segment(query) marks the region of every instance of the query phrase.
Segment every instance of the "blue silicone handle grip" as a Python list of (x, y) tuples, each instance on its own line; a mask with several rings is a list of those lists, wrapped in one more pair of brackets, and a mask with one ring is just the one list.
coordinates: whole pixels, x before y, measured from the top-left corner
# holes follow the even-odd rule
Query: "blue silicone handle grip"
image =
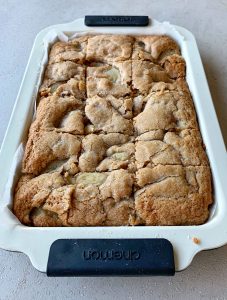
[(174, 275), (175, 271), (173, 249), (172, 245), (167, 239), (61, 239), (55, 241), (51, 246), (48, 259), (47, 274), (49, 276), (120, 276), (165, 275)]
[(148, 16), (109, 16), (97, 15), (93, 16), (89, 15), (90, 16), (85, 16), (85, 25), (88, 26), (146, 26), (149, 24), (149, 20)]

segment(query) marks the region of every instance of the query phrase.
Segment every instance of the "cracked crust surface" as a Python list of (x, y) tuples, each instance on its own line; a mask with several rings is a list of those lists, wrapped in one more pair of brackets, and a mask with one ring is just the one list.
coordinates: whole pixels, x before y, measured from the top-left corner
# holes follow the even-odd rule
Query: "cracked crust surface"
[(94, 97), (87, 99), (85, 109), (85, 114), (91, 123), (91, 126), (94, 126), (94, 130), (101, 131), (108, 133), (121, 133), (133, 135), (133, 127), (132, 120), (129, 120), (122, 115), (112, 104), (113, 99), (110, 100), (110, 102), (108, 97), (102, 98), (98, 96), (94, 96)]
[(209, 215), (209, 206), (212, 202), (211, 175), (204, 145), (201, 137), (191, 96), (185, 79), (186, 65), (176, 41), (167, 36), (86, 35), (67, 42), (56, 42), (50, 50), (49, 59), (39, 91), (39, 100), (34, 121), (30, 127), (21, 169), (22, 175), (15, 188), (13, 211), (23, 224), (31, 226), (121, 226), (144, 225), (195, 225), (204, 223)]
[(78, 63), (84, 63), (85, 61), (87, 42), (88, 38), (89, 37), (85, 36), (84, 37), (80, 37), (72, 40), (68, 42), (56, 42), (51, 49), (49, 56), (49, 63), (57, 63), (63, 61), (72, 61)]
[(139, 60), (137, 61), (132, 61), (132, 87), (140, 93), (146, 95), (152, 87), (156, 82), (162, 82), (171, 83), (172, 81), (167, 72), (159, 65), (152, 62)]
[[(85, 137), (82, 142), (82, 150), (81, 154), (79, 158), (79, 168), (81, 172), (91, 172), (96, 171), (101, 172), (112, 171), (118, 169), (127, 169), (131, 172), (133, 172), (135, 168), (135, 162), (134, 158), (135, 148), (132, 137), (123, 135), (123, 134), (112, 133), (107, 135), (102, 134), (98, 135), (94, 134), (90, 134)], [(111, 143), (109, 143), (109, 139), (111, 139)]]
[(75, 157), (77, 162), (78, 155), (81, 149), (81, 142), (80, 137), (75, 136), (71, 134), (58, 132), (54, 131), (38, 131), (40, 132), (35, 132), (30, 135), (26, 146), (23, 160), (22, 165), (22, 172), (25, 173), (37, 175), (44, 171), (47, 166), (51, 163), (56, 160), (64, 160), (69, 159)]
[(134, 211), (134, 201), (130, 198), (132, 193), (133, 179), (132, 175), (125, 170), (116, 170), (109, 173), (100, 173), (96, 172), (90, 173), (78, 173), (75, 177), (64, 175), (60, 172), (46, 173), (25, 182), (22, 177), (20, 181), (23, 181), (18, 188), (15, 195), (14, 211), (21, 222), (31, 225), (40, 226), (85, 226), (108, 225), (129, 225), (131, 219)]
[(131, 77), (131, 65), (132, 65), (131, 61), (124, 61), (122, 62), (115, 62), (109, 65), (105, 64), (100, 64), (93, 66), (87, 68), (87, 75), (86, 79), (87, 89), (87, 94), (89, 98), (95, 95), (103, 96), (112, 95), (116, 97), (120, 97), (130, 95), (131, 91), (130, 87)]
[(212, 203), (211, 188), (211, 179), (209, 167), (203, 166), (196, 167), (170, 166), (165, 166), (159, 165), (152, 168), (146, 167), (139, 170), (136, 174), (138, 189), (135, 195), (135, 200), (136, 212), (146, 225), (181, 225), (200, 224), (206, 221), (209, 213), (208, 206)]
[(129, 36), (115, 35), (97, 35), (99, 36), (95, 36), (88, 39), (87, 51), (87, 55), (86, 57), (88, 61), (109, 62), (118, 61), (122, 61), (130, 59), (132, 54), (133, 37)]
[(41, 97), (44, 97), (52, 95), (56, 93), (60, 95), (63, 93), (70, 94), (78, 98), (84, 99), (86, 91), (85, 76), (85, 66), (76, 63), (72, 61), (61, 61), (51, 64), (49, 63), (44, 74), (44, 78), (39, 91)]
[(143, 135), (139, 136), (140, 140), (136, 142), (135, 151), (135, 157), (138, 170), (146, 166), (165, 165), (174, 165), (193, 166), (208, 165), (207, 157), (203, 148), (202, 142), (199, 131), (192, 129), (193, 130), (188, 129), (177, 132), (168, 132), (164, 133), (164, 131), (155, 133), (156, 132), (148, 132)]
[(81, 100), (78, 100), (72, 96), (62, 96), (54, 95), (54, 96), (41, 99), (36, 112), (36, 118), (32, 124), (30, 128), (30, 132), (37, 132), (41, 130), (49, 131), (54, 130), (58, 132), (64, 132), (76, 134), (84, 134), (84, 127), (83, 104)]
[(135, 37), (135, 39), (132, 58), (135, 60), (146, 60), (150, 61), (155, 62), (162, 60), (164, 57), (169, 56), (175, 54), (180, 54), (180, 50), (178, 45), (177, 44), (174, 40), (167, 36), (162, 36), (155, 35), (151, 36), (139, 36)]
[(190, 98), (187, 97), (187, 94), (181, 94), (177, 92), (171, 91), (166, 91), (162, 92), (158, 92), (149, 94), (146, 98), (141, 97), (141, 110), (138, 114), (134, 119), (134, 128), (137, 135), (139, 135), (149, 131), (156, 130), (175, 130), (194, 129), (198, 128), (196, 117), (193, 105)]

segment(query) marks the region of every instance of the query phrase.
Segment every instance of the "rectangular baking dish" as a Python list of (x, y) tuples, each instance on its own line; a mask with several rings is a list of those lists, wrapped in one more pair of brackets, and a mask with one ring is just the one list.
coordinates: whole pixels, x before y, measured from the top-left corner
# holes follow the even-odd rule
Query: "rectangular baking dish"
[[(141, 239), (144, 253), (143, 262), (146, 258), (146, 251), (150, 247), (151, 253), (147, 253), (154, 261), (150, 261), (151, 266), (156, 260), (156, 265), (149, 274), (170, 274), (167, 269), (158, 273), (162, 261), (168, 262), (172, 259), (167, 256), (174, 256), (175, 271), (180, 271), (186, 268), (197, 253), (203, 250), (217, 248), (227, 243), (227, 187), (226, 183), (227, 173), (227, 157), (224, 143), (215, 112), (201, 60), (194, 36), (187, 29), (164, 22), (160, 23), (153, 19), (146, 27), (109, 26), (97, 27), (88, 27), (84, 25), (84, 19), (80, 18), (70, 23), (51, 26), (42, 30), (36, 37), (9, 123), (2, 145), (0, 156), (1, 173), (0, 190), (0, 247), (7, 250), (23, 252), (28, 255), (34, 267), (40, 271), (53, 275), (50, 271), (58, 254), (64, 267), (55, 270), (55, 275), (106, 275), (133, 275), (143, 273), (137, 270), (143, 266), (137, 264), (133, 273), (133, 264), (131, 271), (127, 272), (129, 261), (122, 265), (122, 271), (117, 273), (105, 264), (108, 272), (97, 269), (97, 265), (91, 263), (87, 267), (87, 273), (81, 273), (76, 270), (76, 263), (71, 260), (78, 254), (71, 247), (79, 242), (81, 251), (96, 249), (98, 240), (101, 250), (114, 251), (115, 242), (118, 241), (122, 251), (137, 249)], [(94, 33), (127, 34), (167, 34), (176, 40), (180, 46), (187, 65), (187, 80), (194, 102), (202, 135), (210, 162), (213, 178), (214, 202), (209, 220), (205, 224), (197, 226), (161, 226), (123, 227), (73, 227), (48, 228), (28, 227), (20, 224), (10, 210), (10, 194), (5, 191), (12, 189), (8, 180), (16, 150), (25, 136), (32, 119), (34, 105), (41, 63), (45, 51), (44, 38), (52, 33), (69, 35), (88, 31)], [(62, 252), (66, 242), (72, 241), (68, 245), (70, 251)], [(158, 252), (162, 252), (162, 256), (157, 256), (153, 251), (155, 247)], [(67, 273), (67, 264), (71, 263), (71, 271)], [(193, 242), (195, 237), (199, 239), (199, 243)], [(146, 241), (152, 243), (146, 246)], [(100, 260), (99, 267), (103, 264)], [(95, 264), (97, 260), (94, 255)]]

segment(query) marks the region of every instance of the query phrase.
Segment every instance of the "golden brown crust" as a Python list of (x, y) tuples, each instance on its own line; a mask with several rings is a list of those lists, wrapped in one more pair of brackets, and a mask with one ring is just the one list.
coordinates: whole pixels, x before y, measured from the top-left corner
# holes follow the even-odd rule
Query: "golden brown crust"
[(65, 132), (75, 134), (84, 134), (84, 127), (83, 104), (81, 101), (76, 99), (72, 96), (68, 96), (60, 97), (56, 94), (53, 96), (41, 99), (36, 112), (36, 117), (30, 128), (30, 133), (35, 132), (39, 132), (37, 131), (44, 130), (49, 131), (54, 130), (58, 132)]
[(204, 200), (203, 196), (199, 196), (195, 195), (195, 197), (190, 197), (187, 199), (183, 198), (178, 199), (158, 198), (144, 197), (136, 198), (135, 203), (137, 213), (142, 220), (142, 225), (155, 226), (162, 226), (185, 225), (199, 225), (205, 223), (207, 220), (209, 215), (209, 211), (207, 203), (203, 204)]
[(90, 134), (85, 137), (82, 141), (82, 150), (79, 159), (79, 168), (81, 172), (95, 172), (93, 171), (104, 172), (111, 171), (119, 169), (128, 169), (131, 173), (135, 168), (135, 163), (134, 159), (135, 147), (132, 138), (128, 136), (122, 134), (114, 133), (108, 134)]
[(48, 64), (45, 72), (43, 81), (39, 91), (41, 97), (45, 96), (44, 97), (52, 95), (56, 93), (59, 95), (65, 95), (63, 94), (72, 95), (77, 98), (84, 99), (85, 97), (86, 86), (85, 83), (85, 66), (77, 64), (71, 61), (61, 61), (53, 64)]
[(99, 64), (95, 66), (94, 65), (87, 68), (86, 85), (87, 83), (87, 94), (89, 98), (96, 95), (103, 96), (112, 95), (118, 98), (119, 97), (130, 95), (131, 91), (130, 87), (131, 77), (131, 61), (124, 61), (122, 62), (114, 62), (110, 65), (104, 64)]
[(180, 78), (184, 78), (186, 75), (186, 66), (185, 61), (182, 56), (178, 55), (179, 54), (176, 54), (172, 55), (165, 57), (161, 60), (161, 64), (169, 76), (170, 78), (175, 79)]
[(24, 176), (22, 176), (18, 183), (18, 187), (15, 194), (13, 210), (16, 215), (22, 223), (31, 224), (30, 215), (33, 208), (41, 208), (47, 198), (50, 194), (52, 190), (61, 186), (65, 185), (65, 179), (57, 172), (51, 174), (47, 173), (31, 179), (32, 180), (24, 180)]
[(38, 132), (32, 132), (30, 136), (26, 145), (22, 166), (22, 172), (37, 175), (44, 171), (47, 166), (52, 162), (56, 160), (63, 160), (69, 159), (74, 157), (77, 162), (78, 155), (81, 149), (81, 142), (80, 137), (75, 136), (67, 133), (60, 133), (53, 131), (40, 131)]
[(178, 45), (177, 44), (174, 40), (167, 36), (162, 36), (154, 35), (152, 36), (137, 36), (135, 39), (132, 58), (135, 60), (147, 60), (151, 61), (156, 62), (160, 61), (164, 56), (168, 56), (174, 54), (180, 54), (180, 50)]
[(140, 169), (137, 173), (137, 179), (138, 189), (135, 195), (135, 200), (136, 212), (146, 225), (178, 225), (201, 224), (206, 221), (209, 213), (208, 206), (212, 203), (211, 188), (211, 179), (209, 167), (203, 166), (196, 167), (166, 166), (159, 165), (153, 168), (146, 168)]
[(47, 65), (39, 92), (39, 99), (35, 119), (30, 128), (22, 165), (22, 175), (15, 188), (13, 211), (22, 223), (31, 226), (108, 226), (151, 225), (193, 225), (205, 223), (209, 214), (209, 206), (212, 202), (211, 175), (209, 164), (200, 134), (192, 99), (185, 78), (186, 71), (185, 62), (175, 41), (168, 36), (145, 36), (100, 35), (79, 37), (67, 42), (57, 42), (51, 48)]
[(129, 135), (133, 135), (133, 127), (132, 120), (129, 120), (122, 116), (120, 112), (113, 107), (111, 102), (108, 97), (102, 98), (98, 96), (94, 96), (94, 97), (87, 99), (85, 109), (85, 115), (89, 120), (92, 126), (94, 126), (94, 130), (97, 130), (98, 132), (102, 131), (106, 133), (123, 133)]
[[(208, 165), (208, 163), (206, 155), (202, 145), (202, 142), (199, 131), (194, 129), (190, 130), (186, 129), (178, 132), (171, 132), (163, 133), (163, 135), (158, 137), (158, 133), (155, 135), (155, 131), (146, 133), (142, 135), (142, 137), (136, 144), (135, 149), (135, 153), (136, 165), (138, 169), (146, 166), (149, 167), (161, 164), (162, 165), (174, 165), (193, 166)], [(151, 132), (154, 136), (147, 136)]]
[(147, 95), (149, 91), (152, 87), (154, 83), (159, 82), (163, 82), (170, 83), (173, 81), (172, 80), (164, 69), (160, 66), (151, 62), (147, 61), (137, 60), (139, 61), (132, 61), (132, 88), (136, 90), (143, 95)]
[(49, 56), (49, 63), (55, 63), (63, 61), (72, 61), (78, 63), (84, 63), (85, 61), (87, 42), (88, 36), (83, 36), (85, 37), (79, 37), (72, 40), (68, 42), (56, 42), (52, 47)]
[(134, 126), (136, 134), (139, 135), (149, 131), (161, 129), (162, 130), (171, 130), (196, 129), (198, 128), (194, 109), (193, 104), (190, 98), (187, 93), (181, 92), (171, 91), (167, 91), (153, 92), (146, 97), (141, 97), (141, 113), (139, 109), (137, 111), (138, 115), (134, 119)]
[(14, 205), (13, 209), (20, 221), (28, 225), (43, 226), (84, 226), (109, 225), (113, 225), (119, 222), (123, 222), (125, 226), (129, 224), (129, 220), (134, 208), (131, 197), (133, 182), (133, 176), (125, 170), (115, 170), (109, 173), (100, 173), (96, 172), (90, 173), (79, 173), (75, 176), (61, 175), (61, 172), (46, 173), (32, 179), (23, 183), (19, 182), (20, 187), (16, 190)]
[(88, 39), (87, 52), (86, 58), (88, 61), (109, 62), (118, 61), (122, 61), (127, 60), (131, 58), (132, 52), (133, 37), (128, 36), (116, 35), (97, 35), (99, 36), (95, 36)]

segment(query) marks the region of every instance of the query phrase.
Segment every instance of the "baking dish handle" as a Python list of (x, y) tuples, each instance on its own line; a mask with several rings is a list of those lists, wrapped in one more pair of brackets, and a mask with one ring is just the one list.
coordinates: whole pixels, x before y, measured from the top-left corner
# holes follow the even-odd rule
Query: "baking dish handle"
[(125, 26), (129, 27), (136, 26), (148, 26), (149, 24), (149, 20), (148, 16), (123, 16), (117, 15), (113, 16), (109, 15), (88, 15), (86, 16), (85, 17), (84, 22), (86, 26)]
[(153, 275), (167, 275), (171, 276), (175, 274), (173, 249), (172, 245), (168, 240), (159, 238), (161, 239), (61, 239), (57, 240), (51, 245), (47, 268), (47, 275), (50, 276), (135, 276), (142, 275), (146, 276)]

